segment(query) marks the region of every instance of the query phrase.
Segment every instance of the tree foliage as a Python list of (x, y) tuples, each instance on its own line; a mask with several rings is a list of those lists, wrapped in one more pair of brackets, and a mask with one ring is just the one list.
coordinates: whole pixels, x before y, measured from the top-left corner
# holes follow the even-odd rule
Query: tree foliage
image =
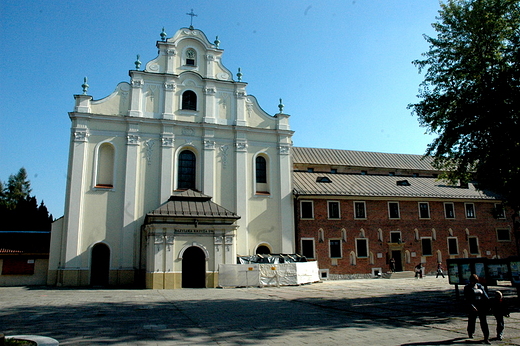
[(427, 71), (420, 87), (419, 102), (409, 106), (418, 117), (421, 125), (427, 128), (427, 132), (437, 135), (426, 151), (426, 155), (433, 155), (436, 167), (448, 170), (447, 177), (451, 181), (474, 179), (478, 182), (478, 189), (492, 191), (501, 195), (509, 205), (518, 212), (520, 205), (520, 0), (447, 0), (441, 4), (437, 22), (432, 24), (437, 33), (436, 37), (424, 36), (430, 46), (423, 59), (414, 61), (420, 72)]
[(30, 195), (31, 189), (26, 170), (22, 167), (17, 174), (9, 176), (7, 184), (0, 182), (0, 220), (2, 220), (2, 230), (9, 231), (51, 231), (52, 218), (43, 202), (38, 205), (36, 197)]

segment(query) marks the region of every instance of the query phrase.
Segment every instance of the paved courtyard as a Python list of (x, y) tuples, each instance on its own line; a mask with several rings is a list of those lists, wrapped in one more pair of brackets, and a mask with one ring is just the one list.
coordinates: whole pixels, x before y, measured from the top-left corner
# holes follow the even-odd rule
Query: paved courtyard
[[(307, 345), (464, 345), (478, 344), (483, 338), (478, 325), (474, 341), (466, 339), (466, 318), (456, 297), (454, 287), (448, 284), (447, 279), (428, 277), (422, 280), (408, 279), (386, 279), (331, 281), (309, 285), (273, 288), (147, 290), (101, 289), (64, 289), (33, 287), (0, 287), (0, 331), (7, 335), (34, 334), (55, 338), (63, 345)], [(507, 299), (515, 304), (510, 318), (506, 318), (505, 340), (491, 342), (496, 345), (520, 345), (520, 312), (515, 290), (510, 287), (501, 287), (506, 293)], [(490, 324), (491, 336), (495, 335), (495, 321), (491, 315), (488, 320)]]

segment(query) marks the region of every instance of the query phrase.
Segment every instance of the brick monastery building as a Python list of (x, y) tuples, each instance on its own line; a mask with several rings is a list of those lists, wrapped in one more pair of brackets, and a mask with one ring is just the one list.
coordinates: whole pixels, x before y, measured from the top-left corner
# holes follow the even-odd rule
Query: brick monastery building
[(423, 263), (425, 273), (436, 272), (438, 262), (446, 263), (448, 258), (504, 258), (516, 255), (516, 248), (511, 229), (511, 222), (496, 196), (478, 191), (472, 183), (465, 186), (449, 186), (437, 178), (440, 173), (431, 166), (431, 158), (414, 155), (294, 147), (292, 151), (297, 245), (298, 252), (309, 258), (319, 261), (321, 276), (333, 279), (360, 277), (372, 277), (390, 269), (389, 260), (395, 258), (396, 271), (412, 271), (419, 262)]

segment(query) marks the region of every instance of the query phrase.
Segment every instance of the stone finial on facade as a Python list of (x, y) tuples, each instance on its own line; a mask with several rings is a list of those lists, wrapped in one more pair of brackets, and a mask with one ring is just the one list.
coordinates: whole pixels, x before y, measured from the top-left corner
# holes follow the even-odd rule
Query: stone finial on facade
[(279, 100), (279, 104), (278, 106), (280, 115), (282, 113), (283, 113), (284, 104), (283, 103), (281, 97)]
[(216, 36), (216, 38), (214, 42), (216, 48), (218, 49), (219, 47), (220, 41), (218, 36)]
[(83, 95), (86, 95), (88, 90), (89, 86), (87, 82), (87, 77), (84, 77), (84, 81), (82, 85), (81, 86), (83, 91)]
[(138, 69), (139, 71), (141, 64), (140, 57), (139, 53), (137, 56), (137, 60), (134, 63), (137, 71)]
[(162, 30), (161, 34), (160, 32), (161, 41), (165, 42), (166, 41), (167, 33), (166, 34), (165, 29), (163, 26)]
[(242, 75), (241, 70), (241, 69), (239, 66), (237, 76), (239, 82), (243, 81), (242, 80), (243, 73)]

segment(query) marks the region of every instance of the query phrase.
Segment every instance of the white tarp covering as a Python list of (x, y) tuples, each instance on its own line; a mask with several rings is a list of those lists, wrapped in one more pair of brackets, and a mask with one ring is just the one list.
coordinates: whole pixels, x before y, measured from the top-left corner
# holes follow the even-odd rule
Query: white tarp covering
[(293, 285), (297, 285), (319, 281), (319, 271), (317, 261), (310, 261), (304, 262), (273, 264), (269, 263), (261, 264), (257, 263), (253, 264), (219, 264), (219, 287), (276, 286)]

